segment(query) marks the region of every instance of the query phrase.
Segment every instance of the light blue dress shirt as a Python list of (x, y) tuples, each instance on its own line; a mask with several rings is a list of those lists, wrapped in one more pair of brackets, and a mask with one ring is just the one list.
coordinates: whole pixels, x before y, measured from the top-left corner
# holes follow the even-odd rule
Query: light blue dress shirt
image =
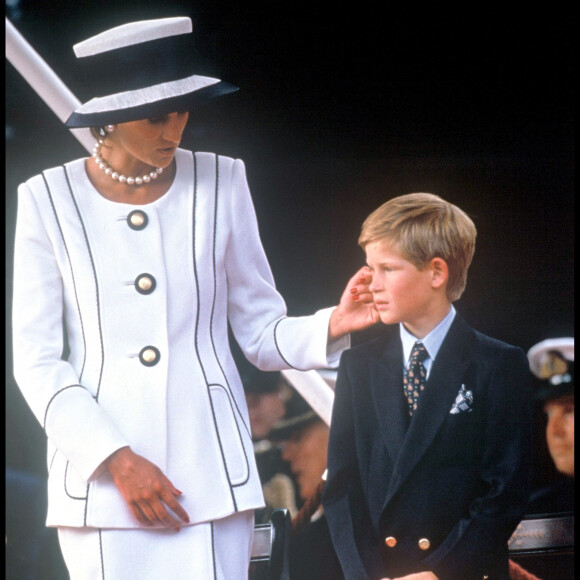
[(406, 367), (408, 363), (412, 349), (416, 341), (422, 342), (426, 349), (429, 356), (423, 361), (428, 379), (431, 368), (443, 341), (444, 340), (456, 314), (455, 308), (451, 305), (449, 312), (435, 328), (422, 339), (419, 339), (410, 333), (405, 327), (403, 323), (399, 323), (403, 350), (403, 363)]

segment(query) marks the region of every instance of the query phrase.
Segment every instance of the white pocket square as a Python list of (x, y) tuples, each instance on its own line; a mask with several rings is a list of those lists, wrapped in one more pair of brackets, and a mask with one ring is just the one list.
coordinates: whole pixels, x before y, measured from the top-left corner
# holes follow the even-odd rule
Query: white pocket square
[(450, 414), (458, 414), (462, 412), (472, 412), (473, 398), (473, 394), (471, 390), (467, 390), (464, 384), (462, 384), (459, 390), (454, 403), (453, 404), (450, 411)]

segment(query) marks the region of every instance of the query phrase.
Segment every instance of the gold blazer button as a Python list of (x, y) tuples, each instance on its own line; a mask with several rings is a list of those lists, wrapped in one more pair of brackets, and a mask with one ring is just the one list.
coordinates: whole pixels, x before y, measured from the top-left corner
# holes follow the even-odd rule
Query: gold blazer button
[(423, 538), (418, 541), (418, 545), (421, 550), (426, 550), (430, 548), (430, 542), (427, 538)]
[(385, 543), (387, 547), (392, 548), (396, 546), (397, 544), (397, 539), (394, 537), (390, 536), (386, 538), (385, 539)]

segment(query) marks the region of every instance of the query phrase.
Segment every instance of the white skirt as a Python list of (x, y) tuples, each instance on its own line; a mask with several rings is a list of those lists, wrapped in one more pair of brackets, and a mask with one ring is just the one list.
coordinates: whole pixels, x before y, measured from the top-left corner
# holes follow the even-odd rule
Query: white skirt
[(170, 529), (107, 529), (58, 527), (59, 540), (64, 559), (72, 580), (247, 580), (254, 530), (254, 511), (244, 511), (216, 521), (182, 527), (178, 533)]

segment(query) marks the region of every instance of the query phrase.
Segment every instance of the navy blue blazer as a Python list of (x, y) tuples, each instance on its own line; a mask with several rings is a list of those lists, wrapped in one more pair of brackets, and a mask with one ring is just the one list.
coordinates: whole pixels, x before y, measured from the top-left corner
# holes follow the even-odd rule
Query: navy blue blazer
[(403, 355), (398, 326), (388, 327), (385, 335), (344, 352), (339, 367), (331, 425), (328, 458), (328, 476), (322, 501), (335, 547), (347, 580), (373, 580), (432, 570), (440, 580), (509, 579), (507, 542), (525, 512), (529, 494), (532, 459), (532, 410), (531, 383), (527, 359), (522, 350), (475, 332), (457, 314), (433, 365), (417, 411), (410, 419), (403, 391)]

